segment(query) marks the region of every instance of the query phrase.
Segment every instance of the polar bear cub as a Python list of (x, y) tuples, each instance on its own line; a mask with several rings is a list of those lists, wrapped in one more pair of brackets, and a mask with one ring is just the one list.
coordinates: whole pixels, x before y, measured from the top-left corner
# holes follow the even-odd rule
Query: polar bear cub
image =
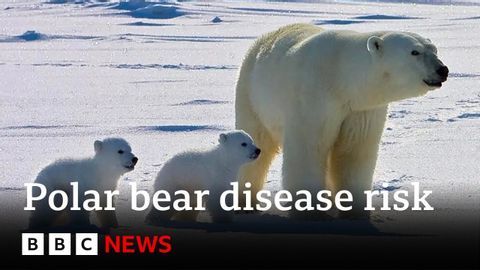
[[(65, 159), (57, 160), (40, 171), (35, 181), (37, 183), (43, 184), (47, 190), (47, 197), (53, 190), (63, 190), (68, 193), (72, 191), (71, 182), (78, 182), (79, 194), (83, 194), (87, 190), (95, 190), (99, 192), (100, 196), (100, 202), (104, 208), (106, 200), (105, 190), (115, 190), (120, 176), (133, 170), (138, 160), (127, 141), (120, 138), (108, 138), (101, 141), (98, 140), (94, 142), (95, 155), (91, 158), (79, 159)], [(47, 200), (42, 200), (34, 207), (37, 209), (32, 212), (29, 222), (29, 229), (39, 229), (46, 228), (57, 225), (78, 226), (86, 226), (90, 225), (89, 216), (89, 212), (82, 209), (73, 211), (69, 209), (62, 212), (53, 211), (49, 206)], [(96, 213), (102, 228), (118, 227), (115, 211), (97, 211)], [(84, 196), (79, 196), (80, 205), (84, 204), (83, 203)]]
[[(230, 183), (236, 181), (238, 172), (241, 166), (256, 159), (260, 154), (261, 150), (255, 145), (253, 140), (245, 131), (235, 130), (235, 131), (220, 134), (219, 139), (219, 144), (211, 149), (203, 151), (189, 151), (178, 154), (166, 162), (158, 174), (154, 184), (154, 191), (164, 190), (173, 195), (178, 190), (184, 190), (193, 195), (194, 190), (208, 190), (209, 194), (206, 200), (206, 209), (210, 213), (213, 222), (231, 222), (233, 218), (233, 213), (223, 210), (220, 206), (220, 195), (225, 191), (231, 188)], [(162, 211), (152, 208), (146, 218), (146, 222), (154, 225), (172, 219), (195, 221), (199, 212), (194, 210), (190, 211), (175, 211), (172, 206), (169, 211)]]

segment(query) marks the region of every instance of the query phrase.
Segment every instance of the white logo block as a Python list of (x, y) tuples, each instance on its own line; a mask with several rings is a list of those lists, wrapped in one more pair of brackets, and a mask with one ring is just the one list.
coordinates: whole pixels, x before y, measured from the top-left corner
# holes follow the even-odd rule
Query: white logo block
[(76, 255), (98, 255), (98, 235), (95, 233), (77, 233), (75, 243), (76, 241)]
[(42, 233), (22, 233), (22, 255), (44, 255), (44, 234)]
[(71, 255), (71, 234), (69, 233), (50, 233), (49, 236), (49, 255)]

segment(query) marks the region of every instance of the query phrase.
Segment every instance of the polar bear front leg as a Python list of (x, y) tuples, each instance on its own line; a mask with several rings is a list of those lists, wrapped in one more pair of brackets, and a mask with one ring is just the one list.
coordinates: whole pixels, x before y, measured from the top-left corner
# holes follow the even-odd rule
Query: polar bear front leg
[[(95, 213), (100, 223), (102, 228), (117, 228), (118, 226), (118, 222), (115, 210), (98, 210), (100, 211), (95, 211)], [(100, 202), (103, 209), (107, 208), (107, 199), (106, 195), (102, 195), (101, 197), (101, 201)], [(112, 200), (111, 203), (113, 208), (115, 209), (115, 200)]]
[(43, 200), (36, 206), (36, 210), (33, 211), (30, 216), (29, 221), (29, 225), (28, 229), (32, 229), (33, 230), (38, 229), (42, 229), (47, 228), (53, 225), (54, 221), (58, 218), (59, 214), (59, 212), (53, 211), (48, 204), (47, 200)]
[(377, 159), (379, 144), (386, 120), (387, 106), (376, 109), (367, 111), (352, 113), (346, 118), (342, 124), (339, 135), (331, 152), (329, 163), (329, 182), (335, 191), (342, 190), (349, 190), (353, 196), (353, 210), (338, 213), (341, 218), (368, 219), (370, 215), (369, 211), (364, 210), (366, 199), (363, 191), (371, 189), (372, 181)]
[(101, 210), (95, 212), (100, 223), (102, 228), (116, 228), (118, 227), (118, 223), (115, 210)]
[(90, 224), (90, 212), (87, 211), (82, 209), (83, 210), (74, 211), (70, 211), (70, 221), (69, 226), (76, 227), (88, 227)]
[[(229, 223), (233, 221), (234, 217), (234, 212), (225, 210), (221, 206), (221, 196), (224, 191), (230, 188), (227, 184), (225, 187), (211, 188), (211, 193), (207, 201), (206, 206), (209, 213), (212, 219), (213, 223)], [(233, 200), (232, 196), (225, 197), (225, 202), (227, 206), (233, 205)]]
[[(286, 128), (285, 133), (283, 151), (283, 187), (294, 195), (300, 190), (306, 190), (315, 195), (321, 190), (325, 189), (326, 183), (326, 173), (328, 153), (333, 145), (338, 134), (341, 121), (334, 116), (329, 119), (320, 120), (319, 123), (302, 123), (301, 128)], [(312, 219), (316, 220), (329, 218), (325, 212), (315, 211), (307, 211), (303, 212), (292, 210), (290, 216), (300, 219)]]

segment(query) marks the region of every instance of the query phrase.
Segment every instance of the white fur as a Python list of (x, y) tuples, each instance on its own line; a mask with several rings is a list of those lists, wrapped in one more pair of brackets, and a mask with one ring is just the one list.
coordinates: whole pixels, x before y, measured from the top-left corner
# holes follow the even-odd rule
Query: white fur
[[(45, 185), (47, 189), (47, 198), (49, 193), (55, 190), (63, 190), (68, 193), (72, 188), (69, 182), (78, 182), (79, 190), (79, 194), (83, 195), (86, 190), (95, 190), (99, 192), (102, 206), (105, 207), (106, 199), (103, 192), (107, 190), (115, 190), (120, 176), (127, 172), (132, 171), (136, 162), (136, 157), (132, 154), (130, 145), (124, 140), (119, 138), (109, 138), (102, 141), (95, 141), (94, 146), (96, 152), (94, 157), (77, 160), (75, 159), (66, 159), (58, 160), (44, 168), (38, 175), (35, 182)], [(47, 228), (56, 225), (83, 226), (90, 224), (89, 219), (89, 213), (83, 210), (77, 211), (66, 210), (62, 212), (51, 211), (46, 198), (35, 205), (36, 210), (32, 212), (30, 219), (29, 228), (32, 229)], [(106, 228), (119, 226), (114, 211), (98, 211), (97, 214), (102, 227)], [(83, 204), (83, 196), (79, 196), (79, 205)], [(58, 224), (59, 221), (65, 224)]]
[[(206, 206), (207, 210), (211, 214), (213, 222), (228, 222), (232, 220), (232, 212), (224, 211), (220, 206), (220, 194), (231, 188), (230, 183), (236, 181), (239, 168), (244, 164), (253, 160), (259, 155), (259, 150), (250, 136), (242, 131), (234, 131), (226, 134), (221, 134), (219, 140), (219, 144), (213, 148), (202, 151), (190, 151), (181, 153), (176, 155), (166, 162), (158, 174), (154, 184), (154, 191), (163, 190), (169, 192), (171, 196), (178, 190), (187, 190), (192, 198), (194, 190), (208, 190), (210, 194), (207, 199)], [(173, 218), (193, 221), (197, 219), (198, 211), (188, 211), (176, 212), (171, 206), (170, 211), (159, 211), (152, 208), (147, 218), (147, 222), (153, 224), (172, 219)]]
[[(389, 102), (425, 94), (436, 87), (427, 85), (424, 81), (443, 82), (435, 72), (443, 63), (436, 57), (437, 50), (429, 40), (412, 33), (400, 32), (383, 32), (361, 33), (350, 31), (327, 31), (313, 25), (293, 24), (264, 35), (251, 48), (244, 59), (238, 79), (236, 93), (236, 127), (249, 133), (262, 150), (262, 157), (241, 169), (239, 181), (251, 181), (254, 194), (262, 189), (271, 161), (279, 150), (283, 148), (283, 187), (293, 192), (304, 188), (313, 192), (326, 188), (328, 183), (333, 190), (348, 189), (353, 193), (355, 204), (351, 216), (362, 217), (369, 214), (363, 211), (363, 190), (370, 190), (377, 157), (378, 145), (383, 129)], [(413, 50), (419, 50), (420, 56), (411, 55)]]

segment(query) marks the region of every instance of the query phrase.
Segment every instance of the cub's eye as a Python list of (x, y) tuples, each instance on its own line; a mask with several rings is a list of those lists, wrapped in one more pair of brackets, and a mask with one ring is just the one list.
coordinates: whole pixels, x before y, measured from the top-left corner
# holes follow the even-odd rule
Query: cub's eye
[(417, 50), (413, 50), (411, 53), (411, 55), (416, 56), (420, 54)]
[(123, 154), (125, 152), (122, 150), (118, 150), (118, 154)]
[(247, 146), (247, 142), (246, 144), (245, 142), (241, 144), (242, 147), (246, 147)]

